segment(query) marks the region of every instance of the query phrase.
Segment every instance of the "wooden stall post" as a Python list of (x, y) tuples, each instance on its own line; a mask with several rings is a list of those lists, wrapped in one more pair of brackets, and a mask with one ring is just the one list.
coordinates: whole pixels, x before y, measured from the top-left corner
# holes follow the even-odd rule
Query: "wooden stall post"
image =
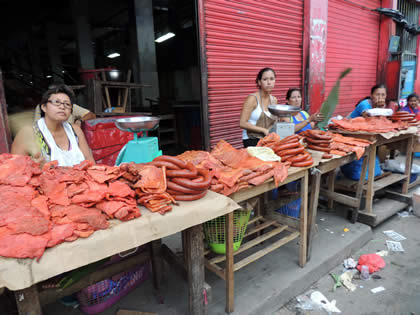
[(226, 284), (226, 312), (229, 313), (233, 312), (234, 308), (234, 270), (233, 235), (233, 212), (229, 212), (225, 217), (225, 232), (226, 254), (225, 276)]
[(305, 171), (305, 175), (301, 180), (301, 199), (300, 222), (300, 241), (299, 262), (300, 267), (304, 267), (306, 263), (307, 245), (307, 217), (308, 195), (308, 171)]
[(163, 275), (163, 261), (161, 253), (161, 248), (162, 244), (161, 239), (160, 239), (150, 242), (150, 254), (152, 263), (153, 273), (153, 283), (156, 290), (160, 290), (162, 286), (164, 280)]
[(406, 157), (405, 170), (405, 174), (407, 177), (404, 181), (402, 188), (402, 194), (407, 194), (410, 182), (411, 172), (412, 161), (413, 155), (413, 151), (414, 135), (413, 137), (409, 137), (407, 140), (407, 148)]
[(36, 284), (28, 288), (20, 290), (14, 292), (19, 315), (42, 315), (42, 312), (40, 303)]
[[(315, 228), (316, 223), (317, 211), (319, 195), (320, 187), (321, 175), (321, 171), (314, 169), (314, 173), (311, 177), (312, 182), (311, 185), (311, 192), (309, 205), (308, 228), (307, 254), (307, 261), (309, 261), (311, 257), (312, 246), (313, 236)], [(334, 171), (331, 172), (334, 173)]]
[(365, 211), (368, 213), (372, 213), (373, 211), (374, 186), (374, 178), (376, 155), (376, 151), (377, 147), (376, 143), (375, 143), (371, 145), (371, 150), (369, 155), (368, 174), (367, 188), (366, 195), (366, 202)]
[(186, 230), (185, 238), (186, 236), (187, 250), (188, 269), (189, 299), (189, 314), (198, 315), (203, 315), (205, 310), (204, 299), (204, 254), (203, 231), (202, 225), (200, 224)]

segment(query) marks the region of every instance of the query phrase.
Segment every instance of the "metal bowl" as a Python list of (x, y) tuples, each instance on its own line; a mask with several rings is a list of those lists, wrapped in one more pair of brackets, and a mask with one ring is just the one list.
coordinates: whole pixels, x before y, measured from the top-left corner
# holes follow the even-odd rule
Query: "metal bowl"
[(274, 115), (278, 117), (289, 117), (294, 115), (300, 112), (301, 110), (301, 108), (297, 106), (288, 105), (284, 104), (279, 104), (275, 105), (269, 105), (268, 108), (269, 112)]
[(116, 125), (120, 130), (132, 132), (137, 132), (147, 130), (151, 130), (157, 128), (158, 124), (159, 124), (160, 118), (158, 117), (149, 116), (145, 116), (143, 117), (139, 117), (121, 118), (116, 120), (115, 123)]

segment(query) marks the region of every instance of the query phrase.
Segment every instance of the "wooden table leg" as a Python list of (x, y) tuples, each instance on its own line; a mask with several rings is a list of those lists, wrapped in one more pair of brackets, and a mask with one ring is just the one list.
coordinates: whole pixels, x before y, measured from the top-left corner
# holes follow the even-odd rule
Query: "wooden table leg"
[(234, 311), (234, 267), (233, 244), (233, 212), (229, 212), (225, 217), (225, 227), (226, 233), (225, 237), (226, 243), (226, 263), (225, 267), (226, 295), (226, 307), (225, 312), (230, 313)]
[(306, 171), (304, 176), (301, 180), (301, 199), (300, 222), (300, 241), (299, 262), (300, 267), (304, 267), (306, 263), (307, 247), (307, 217), (308, 195), (308, 171)]
[[(366, 200), (365, 211), (369, 213), (372, 213), (373, 209), (374, 187), (374, 179), (376, 156), (376, 152), (377, 146), (373, 143), (369, 156), (369, 161), (368, 168), (369, 166), (368, 174), (367, 189), (366, 196)], [(365, 176), (365, 174), (361, 174), (361, 176)]]
[(402, 188), (402, 193), (407, 195), (410, 182), (411, 173), (411, 169), (413, 156), (413, 148), (414, 136), (407, 138), (407, 144), (405, 170), (405, 174), (408, 177), (404, 180)]
[[(358, 218), (358, 212), (360, 208), (361, 199), (363, 195), (363, 189), (365, 182), (365, 176), (360, 176), (359, 180), (357, 185), (355, 198), (359, 201), (357, 207), (354, 207), (352, 213), (351, 217), (351, 221), (352, 223), (356, 223)], [(371, 149), (367, 149), (369, 150), (364, 158), (362, 165), (361, 172), (361, 174), (366, 174), (367, 167), (368, 163), (370, 160), (370, 155), (372, 151)]]
[(22, 290), (15, 291), (14, 293), (18, 310), (18, 315), (42, 315), (42, 310), (40, 304), (38, 293), (36, 284), (30, 287)]
[(204, 294), (204, 254), (203, 231), (202, 225), (200, 224), (186, 230), (185, 236), (187, 245), (186, 252), (188, 262), (188, 268), (187, 272), (188, 276), (189, 296), (189, 314), (198, 315), (202, 315), (205, 313)]
[(150, 252), (151, 260), (152, 264), (153, 284), (156, 290), (160, 290), (162, 286), (164, 280), (163, 271), (163, 258), (161, 254), (161, 248), (162, 244), (161, 239), (160, 239), (150, 242)]
[[(334, 170), (330, 172), (329, 172), (327, 180), (328, 186), (328, 191), (333, 192), (334, 192), (335, 186), (335, 180), (336, 174)], [(328, 201), (328, 209), (331, 210), (333, 209), (334, 204), (334, 200), (329, 198)]]
[[(320, 189), (321, 173), (317, 171), (311, 177), (311, 191), (308, 212), (308, 224), (307, 257), (307, 261), (309, 261), (311, 256), (312, 247), (312, 243), (316, 222), (318, 202)], [(334, 174), (334, 171), (330, 172)]]

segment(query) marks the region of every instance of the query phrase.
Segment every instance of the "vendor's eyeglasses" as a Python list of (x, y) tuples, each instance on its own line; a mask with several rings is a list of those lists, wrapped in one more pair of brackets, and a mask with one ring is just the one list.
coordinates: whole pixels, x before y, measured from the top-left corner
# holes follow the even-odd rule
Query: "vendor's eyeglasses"
[(49, 102), (53, 105), (57, 107), (60, 107), (58, 106), (63, 105), (66, 109), (70, 109), (74, 106), (70, 103), (64, 102), (59, 102), (61, 101), (55, 99), (53, 100), (48, 100), (48, 102)]

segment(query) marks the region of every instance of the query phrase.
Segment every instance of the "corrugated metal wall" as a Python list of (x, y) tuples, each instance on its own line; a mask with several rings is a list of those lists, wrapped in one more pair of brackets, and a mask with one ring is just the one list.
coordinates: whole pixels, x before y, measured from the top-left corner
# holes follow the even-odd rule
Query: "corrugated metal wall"
[(341, 83), (339, 103), (335, 113), (345, 116), (353, 110), (358, 100), (370, 94), (370, 88), (376, 84), (379, 40), (379, 24), (380, 26), (379, 14), (370, 10), (381, 6), (381, 0), (328, 0), (327, 44), (326, 67), (326, 79), (325, 86), (327, 95), (335, 83), (341, 71), (348, 67), (353, 69), (351, 73)]
[(207, 67), (208, 119), (209, 123), (210, 145), (214, 146), (220, 139), (224, 139), (236, 147), (242, 147), (242, 132), (239, 126), (239, 119), (243, 103), (247, 95), (256, 91), (255, 79), (259, 70), (264, 67), (272, 67), (277, 73), (276, 86), (273, 93), (280, 102), (284, 102), (286, 90), (290, 87), (300, 87), (302, 82), (302, 52), (303, 30), (303, 0), (291, 0), (285, 1), (277, 0), (267, 1), (245, 0), (199, 0), (199, 7), (204, 5), (204, 16), (199, 15), (199, 19), (205, 19), (199, 25), (204, 28), (199, 31), (205, 35), (204, 51)]

